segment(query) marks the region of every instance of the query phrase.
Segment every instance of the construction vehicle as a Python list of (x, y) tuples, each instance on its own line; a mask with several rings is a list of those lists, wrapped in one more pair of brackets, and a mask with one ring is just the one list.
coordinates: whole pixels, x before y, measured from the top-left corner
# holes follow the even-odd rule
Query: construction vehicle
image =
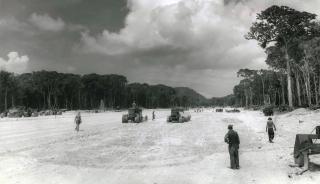
[(296, 137), (294, 148), (294, 158), (295, 164), (299, 166), (300, 167), (304, 167), (305, 171), (309, 169), (309, 163), (310, 161), (309, 156), (311, 155), (320, 154), (320, 126), (318, 126), (314, 129), (316, 130), (316, 134), (297, 134)]
[(233, 109), (229, 110), (226, 110), (227, 113), (239, 113), (241, 111), (238, 109)]
[(169, 117), (168, 115), (167, 122), (177, 122), (182, 123), (187, 122), (191, 120), (191, 115), (186, 113), (185, 113), (183, 108), (172, 108), (171, 111), (171, 113)]
[(148, 119), (148, 117), (147, 116), (143, 117), (142, 113), (142, 109), (137, 107), (134, 105), (133, 107), (128, 109), (128, 114), (124, 114), (122, 117), (122, 123), (134, 122), (135, 123), (140, 123), (144, 121), (147, 121)]
[(7, 116), (11, 118), (18, 118), (23, 117), (25, 110), (25, 108), (20, 106), (21, 107), (14, 107), (8, 110)]

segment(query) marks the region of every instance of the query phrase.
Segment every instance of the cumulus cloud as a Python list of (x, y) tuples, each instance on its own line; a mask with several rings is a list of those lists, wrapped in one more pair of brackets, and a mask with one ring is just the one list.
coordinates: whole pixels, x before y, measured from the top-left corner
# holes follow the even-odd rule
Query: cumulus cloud
[[(129, 63), (134, 63), (145, 69), (152, 71), (149, 76), (143, 75), (143, 77), (132, 77), (138, 79), (149, 77), (152, 78), (152, 73), (158, 73), (157, 77), (163, 79), (167, 78), (167, 82), (176, 86), (182, 84), (186, 84), (186, 78), (193, 79), (200, 77), (195, 77), (196, 73), (211, 84), (212, 94), (221, 95), (232, 92), (233, 85), (238, 81), (235, 74), (238, 69), (248, 67), (256, 69), (267, 68), (264, 62), (265, 54), (255, 41), (244, 40), (244, 36), (248, 31), (258, 12), (274, 4), (281, 5), (287, 5), (299, 10), (308, 11), (315, 13), (319, 13), (320, 2), (317, 0), (304, 1), (296, 0), (270, 0), (266, 1), (256, 0), (164, 0), (160, 1), (138, 0), (129, 0), (128, 4), (130, 11), (126, 19), (125, 27), (116, 34), (105, 29), (100, 35), (92, 35), (88, 32), (82, 33), (82, 49), (86, 52), (102, 54), (107, 56), (122, 57), (126, 58)], [(187, 86), (195, 87), (197, 90), (202, 91), (206, 94), (211, 94), (207, 85), (202, 87), (199, 85), (191, 84)], [(221, 80), (227, 80), (228, 88), (225, 84), (218, 93), (214, 86), (221, 86)], [(162, 76), (164, 70), (171, 72), (167, 75)], [(223, 79), (221, 74), (225, 75), (233, 75)], [(176, 82), (171, 82), (174, 77)], [(182, 70), (178, 68), (185, 68)]]
[[(137, 58), (146, 64), (150, 63), (151, 58), (158, 53), (161, 55), (161, 63), (171, 65), (169, 66), (182, 64), (196, 69), (217, 68), (225, 68), (234, 67), (234, 64), (239, 65), (249, 63), (255, 58), (261, 57), (264, 53), (261, 49), (256, 48), (251, 52), (244, 54), (242, 48), (247, 48), (253, 44), (247, 41), (243, 37), (247, 30), (248, 22), (251, 20), (252, 12), (247, 6), (240, 4), (231, 8), (225, 6), (224, 2), (219, 0), (168, 0), (151, 3), (147, 0), (132, 0), (129, 4), (131, 11), (126, 20), (126, 27), (118, 33), (112, 33), (106, 30), (101, 34), (97, 36), (93, 36), (88, 33), (83, 33), (82, 39), (84, 44), (84, 49), (88, 52), (96, 52), (109, 55), (119, 55), (126, 54), (134, 56), (142, 56)], [(173, 53), (173, 57), (168, 57), (169, 61), (164, 61), (163, 57), (169, 56)]]
[(16, 52), (9, 52), (7, 56), (9, 58), (5, 59), (4, 59), (0, 57), (0, 69), (3, 70), (16, 73), (22, 73), (26, 72), (27, 66), (29, 61), (29, 57), (27, 55), (19, 56), (20, 55)]
[(33, 25), (42, 30), (46, 31), (50, 31), (57, 32), (63, 30), (65, 27), (65, 22), (60, 18), (55, 19), (51, 17), (47, 14), (40, 15), (40, 14), (33, 13), (30, 17), (29, 20)]
[[(77, 5), (62, 1), (51, 3), (45, 1), (37, 0), (45, 8), (41, 11), (46, 13), (33, 13), (30, 17), (30, 12), (36, 12), (40, 11), (30, 2), (12, 3), (12, 11), (8, 11), (8, 7), (0, 7), (0, 15), (4, 15), (0, 21), (0, 53), (7, 53), (9, 47), (28, 53), (32, 60), (28, 65), (28, 69), (33, 70), (45, 69), (79, 73), (115, 73), (125, 75), (130, 82), (145, 82), (153, 84), (160, 83), (175, 86), (185, 86), (193, 88), (208, 97), (215, 96), (221, 96), (232, 93), (232, 88), (239, 80), (236, 75), (237, 70), (244, 68), (266, 68), (264, 51), (253, 41), (244, 40), (244, 36), (255, 19), (257, 13), (274, 4), (281, 5), (286, 5), (299, 10), (320, 14), (320, 0), (314, 0), (303, 1), (299, 0), (160, 0), (156, 1), (146, 0), (123, 0), (116, 6), (106, 1), (98, 1), (90, 3), (76, 0)], [(22, 10), (17, 18), (15, 10)], [(123, 11), (126, 1), (128, 10)], [(98, 11), (91, 14), (92, 8)], [(56, 31), (60, 34), (50, 34)], [(18, 4), (24, 7), (19, 9)], [(64, 6), (63, 11), (59, 7)], [(62, 20), (67, 20), (67, 24)], [(52, 40), (48, 44), (48, 39)]]

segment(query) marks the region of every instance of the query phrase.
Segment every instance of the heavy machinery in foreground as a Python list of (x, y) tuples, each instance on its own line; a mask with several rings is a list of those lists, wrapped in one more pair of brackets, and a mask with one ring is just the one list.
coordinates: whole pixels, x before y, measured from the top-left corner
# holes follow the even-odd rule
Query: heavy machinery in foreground
[(297, 134), (296, 137), (294, 148), (294, 158), (295, 164), (299, 166), (300, 167), (304, 167), (306, 171), (307, 170), (309, 169), (309, 160), (310, 162), (309, 156), (311, 155), (320, 154), (320, 126), (318, 126), (314, 129), (316, 130), (316, 134)]
[(128, 114), (124, 114), (122, 117), (122, 123), (134, 122), (135, 123), (140, 123), (144, 121), (147, 121), (148, 119), (148, 117), (146, 116), (143, 117), (142, 113), (142, 109), (137, 107), (133, 107), (128, 109)]
[(186, 113), (185, 113), (183, 108), (172, 108), (171, 111), (171, 113), (169, 117), (168, 115), (167, 122), (177, 122), (182, 123), (187, 122), (191, 120), (191, 115)]

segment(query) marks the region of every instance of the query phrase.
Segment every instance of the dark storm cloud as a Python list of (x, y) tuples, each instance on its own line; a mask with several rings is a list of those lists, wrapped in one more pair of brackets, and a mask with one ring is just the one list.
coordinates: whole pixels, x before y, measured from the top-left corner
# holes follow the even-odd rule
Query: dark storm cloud
[(128, 12), (126, 0), (0, 0), (0, 16), (13, 16), (20, 20), (24, 21), (29, 18), (32, 13), (44, 14), (48, 14), (55, 18), (59, 17), (68, 23), (76, 24), (85, 26), (93, 32), (97, 32), (101, 31), (105, 29), (115, 32), (122, 28), (124, 25), (124, 19)]
[(124, 25), (125, 18), (128, 12), (126, 0), (107, 1), (91, 0), (22, 0), (0, 0), (0, 58), (5, 57), (10, 51), (18, 51), (19, 53), (26, 54), (31, 58), (29, 64), (29, 70), (49, 69), (52, 70), (66, 71), (66, 68), (75, 68), (71, 66), (78, 62), (78, 56), (73, 52), (75, 46), (80, 41), (81, 35), (81, 31), (89, 31), (94, 34), (106, 29), (115, 32), (119, 31)]

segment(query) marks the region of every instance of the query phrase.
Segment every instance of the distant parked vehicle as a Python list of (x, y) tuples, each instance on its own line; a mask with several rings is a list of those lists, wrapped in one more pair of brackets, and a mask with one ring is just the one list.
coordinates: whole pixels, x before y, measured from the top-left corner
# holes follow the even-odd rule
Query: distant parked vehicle
[(182, 123), (187, 122), (191, 120), (191, 115), (186, 113), (184, 113), (184, 109), (182, 108), (172, 108), (171, 111), (171, 113), (169, 117), (168, 115), (167, 122), (177, 122)]
[(226, 112), (231, 113), (239, 113), (241, 111), (237, 109), (233, 109), (231, 110), (226, 110)]
[(220, 109), (216, 109), (216, 112), (223, 112), (223, 109), (219, 108)]
[(115, 112), (121, 112), (121, 110), (119, 106), (118, 106), (115, 108)]
[(51, 110), (46, 110), (44, 114), (46, 116), (53, 115), (53, 111)]
[(11, 118), (13, 118), (22, 117), (24, 114), (24, 108), (22, 107), (14, 107), (10, 109), (9, 108), (7, 116)]
[(0, 114), (1, 119), (2, 118), (7, 117), (7, 112), (4, 112)]
[(23, 117), (31, 117), (33, 112), (37, 111), (36, 110), (29, 108), (27, 108), (27, 109), (23, 111)]
[(60, 110), (56, 112), (56, 115), (62, 115), (62, 110), (61, 112)]
[(58, 110), (62, 112), (62, 113), (67, 111), (69, 109), (60, 109)]
[(31, 117), (38, 117), (39, 115), (40, 114), (36, 111), (34, 111), (33, 113), (32, 111)]
[(45, 115), (45, 111), (41, 111), (38, 113), (40, 116), (44, 116)]
[(273, 116), (274, 112), (273, 108), (274, 110), (274, 107), (272, 106), (267, 106), (262, 109), (264, 110), (262, 110), (265, 116)]

